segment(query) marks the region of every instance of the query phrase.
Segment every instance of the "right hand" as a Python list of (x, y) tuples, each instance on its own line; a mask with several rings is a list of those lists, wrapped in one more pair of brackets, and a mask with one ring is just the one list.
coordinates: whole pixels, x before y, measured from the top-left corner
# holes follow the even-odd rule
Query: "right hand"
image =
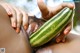
[(16, 31), (18, 33), (20, 32), (20, 28), (22, 24), (23, 25), (25, 30), (27, 30), (28, 26), (28, 14), (24, 11), (10, 4), (3, 2), (0, 3), (0, 4), (6, 11), (11, 20), (11, 24), (12, 26)]
[[(37, 0), (38, 2), (38, 6), (41, 12), (42, 16), (43, 19), (47, 20), (54, 16), (64, 8), (67, 7), (71, 9), (74, 9), (74, 5), (75, 7), (74, 3), (72, 3), (64, 2), (59, 5), (54, 7), (55, 6), (51, 7), (46, 5), (43, 1), (44, 0)], [(65, 30), (61, 31), (60, 35), (56, 38), (56, 42), (58, 43), (61, 42), (65, 42), (66, 35), (69, 34), (70, 30), (71, 32), (71, 26), (72, 28), (71, 22), (69, 23), (68, 24), (64, 29)]]

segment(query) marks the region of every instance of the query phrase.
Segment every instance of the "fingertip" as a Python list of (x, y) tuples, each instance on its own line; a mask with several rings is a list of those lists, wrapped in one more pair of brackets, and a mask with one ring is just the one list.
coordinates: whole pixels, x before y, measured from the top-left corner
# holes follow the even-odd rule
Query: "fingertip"
[(12, 16), (12, 13), (10, 12), (7, 13), (9, 14), (7, 15)]
[(17, 27), (16, 30), (17, 34), (18, 33), (20, 32), (20, 28)]
[(65, 30), (64, 31), (64, 35), (66, 35), (71, 31), (67, 29)]
[(24, 29), (27, 30), (28, 29), (28, 25), (24, 25)]
[(64, 31), (64, 33), (63, 31), (64, 35), (66, 35), (70, 32), (71, 28), (69, 25)]
[(75, 5), (73, 4), (75, 3), (62, 3), (62, 7), (64, 8), (65, 7), (70, 7), (68, 8), (73, 9)]
[(72, 10), (74, 8), (74, 4), (70, 3), (69, 6)]
[(66, 29), (64, 32), (65, 36), (68, 32)]

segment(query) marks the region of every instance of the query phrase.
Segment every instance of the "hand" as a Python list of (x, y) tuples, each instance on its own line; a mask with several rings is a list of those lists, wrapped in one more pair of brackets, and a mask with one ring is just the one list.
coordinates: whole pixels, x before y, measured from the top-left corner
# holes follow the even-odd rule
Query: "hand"
[(24, 11), (10, 4), (6, 3), (0, 3), (1, 5), (6, 11), (11, 20), (11, 24), (14, 29), (15, 29), (18, 34), (20, 31), (21, 23), (23, 25), (25, 30), (28, 28), (28, 14)]
[[(38, 0), (38, 5), (40, 10), (42, 14), (42, 18), (46, 19), (47, 20), (54, 16), (56, 14), (65, 7), (68, 7), (72, 9), (74, 8), (74, 4), (72, 3), (63, 3), (55, 7), (49, 7), (44, 4), (43, 0)], [(59, 41), (65, 42), (65, 36), (70, 32), (71, 28), (71, 23), (69, 23), (61, 33), (60, 36), (59, 35), (56, 39), (56, 42), (61, 42)]]

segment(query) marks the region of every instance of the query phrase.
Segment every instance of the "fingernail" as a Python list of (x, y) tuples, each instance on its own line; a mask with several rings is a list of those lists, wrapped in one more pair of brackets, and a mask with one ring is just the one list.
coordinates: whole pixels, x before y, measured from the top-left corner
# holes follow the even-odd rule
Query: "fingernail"
[(25, 24), (24, 29), (27, 30), (28, 26), (27, 28), (27, 24), (26, 26)]
[(59, 37), (56, 41), (58, 44), (60, 41)]
[(12, 27), (16, 27), (16, 23), (12, 23)]
[(16, 32), (19, 33), (20, 31), (20, 29), (18, 28), (16, 28)]

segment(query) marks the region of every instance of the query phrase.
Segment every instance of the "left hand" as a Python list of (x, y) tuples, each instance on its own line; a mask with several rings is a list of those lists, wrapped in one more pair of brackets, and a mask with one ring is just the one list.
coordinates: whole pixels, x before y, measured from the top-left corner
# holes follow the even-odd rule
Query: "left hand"
[(17, 8), (17, 7), (5, 2), (1, 2), (0, 4), (6, 11), (10, 19), (12, 27), (16, 30), (17, 34), (18, 32), (19, 34), (21, 25), (23, 25), (25, 30), (27, 30), (28, 26), (28, 15), (25, 11), (20, 9), (21, 8)]
[[(44, 0), (38, 0), (38, 5), (40, 10), (42, 14), (42, 18), (46, 19), (47, 20), (54, 16), (56, 14), (65, 7), (68, 7), (72, 9), (74, 8), (74, 4), (72, 3), (63, 3), (55, 7), (50, 7), (45, 5), (43, 1)], [(65, 42), (65, 36), (70, 32), (71, 28), (71, 23), (69, 23), (61, 33), (60, 36), (57, 37), (56, 40), (57, 43), (63, 41), (61, 42)]]

